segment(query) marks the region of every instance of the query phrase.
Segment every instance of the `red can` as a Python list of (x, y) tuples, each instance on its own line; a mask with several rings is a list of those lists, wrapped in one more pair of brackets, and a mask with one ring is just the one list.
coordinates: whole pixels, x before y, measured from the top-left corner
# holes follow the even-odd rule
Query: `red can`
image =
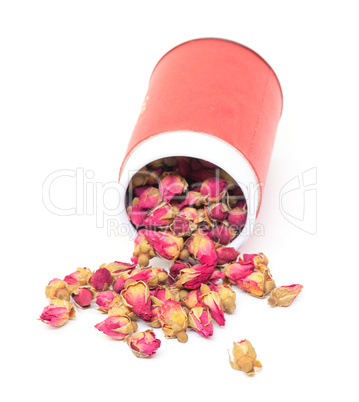
[(189, 41), (179, 45), (164, 55), (156, 65), (150, 79), (142, 110), (129, 142), (128, 149), (121, 168), (119, 180), (123, 191), (121, 198), (121, 221), (128, 226), (131, 233), (137, 232), (128, 219), (125, 208), (125, 193), (132, 176), (145, 165), (157, 159), (174, 156), (185, 156), (203, 159), (218, 166), (228, 173), (241, 187), (247, 202), (247, 219), (246, 224), (239, 236), (232, 241), (231, 246), (238, 248), (251, 234), (262, 198), (263, 189), (266, 179), (276, 132), (282, 109), (282, 92), (277, 76), (265, 60), (251, 49), (233, 41), (215, 38), (202, 38)]

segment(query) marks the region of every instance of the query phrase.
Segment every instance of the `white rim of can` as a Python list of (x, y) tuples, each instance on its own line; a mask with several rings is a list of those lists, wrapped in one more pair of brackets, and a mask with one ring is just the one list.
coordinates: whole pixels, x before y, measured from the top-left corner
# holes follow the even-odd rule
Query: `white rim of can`
[(262, 188), (259, 182), (254, 170), (251, 165), (241, 152), (225, 141), (209, 134), (191, 131), (183, 131), (178, 131), (166, 132), (157, 134), (139, 143), (130, 153), (127, 157), (122, 167), (120, 179), (120, 210), (119, 215), (120, 223), (126, 226), (126, 231), (132, 239), (136, 236), (137, 231), (130, 221), (127, 214), (125, 202), (126, 192), (130, 181), (135, 173), (149, 163), (161, 158), (176, 156), (186, 156), (196, 158), (203, 159), (216, 165), (225, 171), (235, 180), (242, 190), (247, 202), (247, 220), (241, 232), (228, 246), (237, 249), (249, 238), (253, 231), (257, 214), (259, 208)]

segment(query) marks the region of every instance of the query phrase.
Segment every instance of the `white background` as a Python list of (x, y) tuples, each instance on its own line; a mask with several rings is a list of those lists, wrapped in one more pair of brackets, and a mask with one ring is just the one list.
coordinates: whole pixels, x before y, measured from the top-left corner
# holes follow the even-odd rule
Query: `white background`
[[(1, 251), (1, 363), (2, 369), (0, 393), (9, 401), (34, 398), (38, 401), (154, 400), (269, 400), (298, 401), (331, 398), (355, 399), (357, 378), (358, 309), (357, 300), (358, 261), (358, 100), (359, 82), (358, 41), (359, 33), (355, 1), (215, 1), (137, 1), (133, 2), (107, 1), (9, 1), (1, 1), (0, 12)], [(115, 183), (130, 135), (138, 115), (151, 72), (158, 59), (172, 47), (186, 40), (206, 36), (216, 36), (235, 40), (252, 48), (265, 58), (277, 73), (283, 88), (284, 106), (258, 222), (264, 229), (264, 234), (250, 239), (241, 252), (266, 252), (277, 284), (303, 283), (305, 289), (291, 307), (271, 309), (265, 302), (238, 292), (237, 309), (224, 328), (215, 327), (214, 339), (206, 340), (191, 331), (187, 345), (164, 339), (160, 330), (155, 330), (163, 344), (154, 359), (136, 359), (124, 343), (113, 341), (92, 327), (106, 317), (94, 309), (82, 311), (63, 328), (53, 329), (36, 320), (46, 303), (43, 287), (54, 277), (63, 277), (82, 265), (95, 269), (102, 263), (130, 259), (132, 244), (128, 238), (108, 233), (106, 225), (112, 217), (106, 217), (101, 228), (101, 189), (107, 183)], [(84, 199), (90, 207), (70, 216), (58, 216), (48, 210), (42, 202), (42, 186), (47, 176), (58, 169), (93, 171)], [(303, 222), (295, 225), (286, 219), (279, 207), (280, 191), (286, 183), (312, 168), (317, 168), (317, 182), (309, 188)], [(233, 341), (243, 338), (251, 340), (263, 365), (262, 372), (251, 378), (230, 368), (226, 354)], [(76, 206), (76, 180), (66, 177), (55, 181), (51, 195), (54, 203), (65, 208)], [(289, 192), (283, 199), (283, 210), (298, 218), (303, 212), (303, 190)], [(117, 193), (111, 188), (105, 195), (105, 206), (114, 208)], [(93, 183), (97, 183), (97, 214), (91, 214)]]

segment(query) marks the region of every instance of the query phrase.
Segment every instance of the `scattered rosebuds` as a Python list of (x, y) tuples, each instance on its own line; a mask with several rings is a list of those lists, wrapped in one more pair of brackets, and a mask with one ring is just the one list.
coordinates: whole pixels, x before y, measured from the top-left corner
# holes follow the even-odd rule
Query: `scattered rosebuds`
[(268, 304), (273, 307), (276, 306), (284, 307), (288, 307), (294, 300), (302, 290), (303, 286), (298, 284), (291, 284), (293, 285), (279, 287), (272, 290), (269, 298), (268, 299)]
[(256, 361), (257, 356), (255, 350), (252, 345), (248, 340), (241, 340), (241, 341), (233, 343), (233, 351), (232, 349), (233, 361), (230, 356), (229, 360), (230, 364), (233, 369), (245, 372), (248, 376), (253, 376), (257, 370), (258, 373), (262, 367), (261, 363), (257, 359)]
[(63, 299), (58, 299), (54, 298), (56, 299), (51, 299), (49, 305), (45, 308), (40, 316), (40, 320), (45, 323), (54, 327), (58, 327), (62, 326), (71, 318), (75, 317), (76, 313), (72, 303), (69, 302)]
[(125, 316), (109, 316), (103, 321), (95, 325), (95, 328), (114, 339), (119, 340), (126, 340), (128, 337), (130, 335), (137, 330), (137, 324), (131, 321), (131, 319)]
[(161, 341), (157, 338), (152, 330), (147, 330), (143, 332), (138, 332), (128, 338), (127, 342), (135, 356), (141, 358), (147, 358), (153, 356), (161, 345)]

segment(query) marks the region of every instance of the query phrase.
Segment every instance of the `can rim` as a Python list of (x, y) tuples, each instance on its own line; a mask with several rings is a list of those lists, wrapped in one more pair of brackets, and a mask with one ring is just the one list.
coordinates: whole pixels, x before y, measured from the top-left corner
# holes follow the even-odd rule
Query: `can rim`
[(266, 60), (255, 51), (249, 47), (233, 40), (223, 38), (215, 37), (200, 37), (202, 38), (197, 38), (186, 41), (177, 45), (166, 52), (158, 61), (153, 69), (151, 74), (150, 79), (151, 80), (153, 74), (160, 62), (170, 53), (174, 50), (181, 46), (197, 41), (206, 41), (206, 40), (210, 41), (214, 40), (226, 42), (234, 44), (252, 52), (255, 55), (267, 65), (274, 75), (278, 84), (281, 96), (281, 111), (280, 118), (283, 110), (283, 93), (281, 85), (277, 75), (274, 70)]

